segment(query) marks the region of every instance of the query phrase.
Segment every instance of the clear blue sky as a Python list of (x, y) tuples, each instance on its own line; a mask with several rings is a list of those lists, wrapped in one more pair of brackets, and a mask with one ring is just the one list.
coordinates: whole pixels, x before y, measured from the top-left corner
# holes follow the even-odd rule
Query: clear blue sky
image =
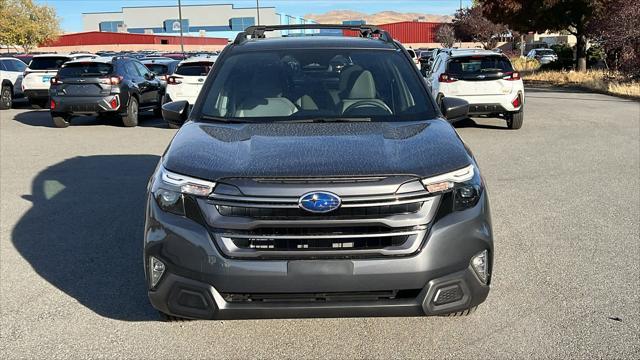
[[(350, 10), (371, 13), (388, 10), (402, 12), (413, 12), (435, 14), (447, 14), (452, 15), (460, 5), (460, 0), (407, 0), (403, 1), (387, 0), (260, 0), (260, 6), (271, 6), (282, 12), (296, 16), (302, 16), (309, 13), (321, 13), (333, 10)], [(82, 13), (87, 12), (118, 11), (124, 6), (139, 6), (170, 5), (177, 4), (177, 0), (113, 0), (109, 1), (101, 0), (36, 0), (37, 3), (50, 5), (57, 9), (58, 14), (62, 19), (62, 27), (65, 32), (73, 32), (82, 31)], [(255, 0), (182, 0), (183, 5), (198, 4), (232, 3), (237, 6), (242, 7), (255, 6)], [(472, 0), (462, 0), (463, 6), (468, 6)]]

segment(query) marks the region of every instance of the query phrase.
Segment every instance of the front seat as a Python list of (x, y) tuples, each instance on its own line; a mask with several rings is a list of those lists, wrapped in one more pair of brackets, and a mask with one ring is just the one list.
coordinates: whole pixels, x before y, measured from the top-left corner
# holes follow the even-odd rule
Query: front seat
[(288, 99), (282, 96), (284, 91), (284, 78), (278, 69), (256, 69), (250, 84), (249, 95), (240, 103), (235, 112), (235, 117), (287, 117), (297, 112), (298, 108)]
[[(348, 97), (341, 102), (340, 108), (343, 115), (347, 114), (352, 115), (389, 115), (393, 113), (385, 102), (377, 98), (376, 94), (377, 94), (375, 82), (370, 71), (365, 70), (356, 79), (349, 93)], [(356, 103), (358, 109), (353, 109)]]

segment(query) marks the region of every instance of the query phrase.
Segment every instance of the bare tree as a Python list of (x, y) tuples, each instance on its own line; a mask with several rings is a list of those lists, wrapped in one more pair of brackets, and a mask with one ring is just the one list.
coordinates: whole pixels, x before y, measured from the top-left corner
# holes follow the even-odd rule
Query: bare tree
[(485, 17), (484, 17), (482, 8), (479, 5), (474, 7), (458, 10), (454, 17), (453, 24), (456, 36), (459, 40), (478, 42), (482, 44), (485, 49), (491, 49), (495, 48), (500, 37), (508, 32), (507, 27), (503, 25), (494, 23)]
[(446, 24), (442, 24), (438, 29), (436, 33), (436, 40), (440, 43), (442, 47), (447, 48), (452, 48), (456, 40), (455, 32), (453, 26)]

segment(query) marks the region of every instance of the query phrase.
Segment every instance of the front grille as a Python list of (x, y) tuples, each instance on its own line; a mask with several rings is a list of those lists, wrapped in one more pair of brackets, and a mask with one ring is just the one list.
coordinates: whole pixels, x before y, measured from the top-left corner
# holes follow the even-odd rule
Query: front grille
[(234, 257), (275, 258), (287, 258), (301, 256), (325, 257), (342, 256), (406, 255), (415, 252), (418, 248), (427, 231), (426, 226), (419, 226), (404, 228), (391, 228), (380, 226), (360, 226), (360, 227), (290, 228), (261, 228), (250, 231), (220, 232), (212, 234), (218, 239), (223, 251), (227, 254)]
[(430, 194), (426, 191), (415, 191), (407, 193), (365, 196), (343, 196), (340, 208), (331, 212), (320, 215), (308, 212), (299, 208), (297, 197), (253, 197), (232, 195), (212, 194), (209, 201), (214, 205), (219, 213), (224, 216), (247, 217), (262, 219), (271, 219), (275, 220), (282, 219), (308, 219), (317, 218), (328, 219), (382, 217), (415, 213), (419, 211), (425, 201), (429, 199)]
[(378, 206), (362, 207), (340, 208), (327, 214), (318, 215), (298, 208), (261, 208), (221, 205), (217, 206), (219, 213), (224, 216), (249, 217), (259, 219), (315, 219), (313, 218), (324, 219), (365, 218), (410, 214), (419, 211), (423, 203), (420, 202), (406, 204)]
[(242, 238), (230, 237), (235, 246), (241, 249), (259, 249), (265, 251), (288, 251), (292, 250), (299, 251), (330, 250), (354, 250), (377, 249), (394, 246), (400, 246), (407, 241), (409, 235), (402, 235), (398, 236), (387, 236), (340, 238), (319, 238), (307, 239), (285, 238)]

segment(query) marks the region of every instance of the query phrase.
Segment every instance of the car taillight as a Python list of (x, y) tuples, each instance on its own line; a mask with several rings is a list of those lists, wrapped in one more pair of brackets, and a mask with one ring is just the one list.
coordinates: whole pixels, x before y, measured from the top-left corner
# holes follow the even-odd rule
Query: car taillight
[(110, 85), (116, 85), (120, 84), (123, 79), (123, 77), (121, 76), (110, 76), (112, 77), (104, 78), (103, 78), (99, 80), (101, 84)]
[(117, 94), (110, 102), (110, 107), (115, 110), (119, 107), (120, 103), (119, 102), (119, 98)]
[(171, 76), (167, 78), (167, 84), (174, 85), (180, 84), (183, 82), (179, 79), (183, 79), (181, 77)]
[(516, 108), (520, 107), (521, 104), (520, 95), (519, 93), (513, 101), (512, 99), (512, 104), (514, 108)]
[(55, 101), (54, 100), (50, 100), (50, 109), (55, 109), (56, 105)]
[(506, 80), (512, 81), (521, 79), (519, 72), (508, 72), (503, 75), (503, 79)]
[(450, 83), (454, 82), (458, 80), (457, 78), (445, 73), (441, 73), (438, 79), (439, 82), (444, 83)]

